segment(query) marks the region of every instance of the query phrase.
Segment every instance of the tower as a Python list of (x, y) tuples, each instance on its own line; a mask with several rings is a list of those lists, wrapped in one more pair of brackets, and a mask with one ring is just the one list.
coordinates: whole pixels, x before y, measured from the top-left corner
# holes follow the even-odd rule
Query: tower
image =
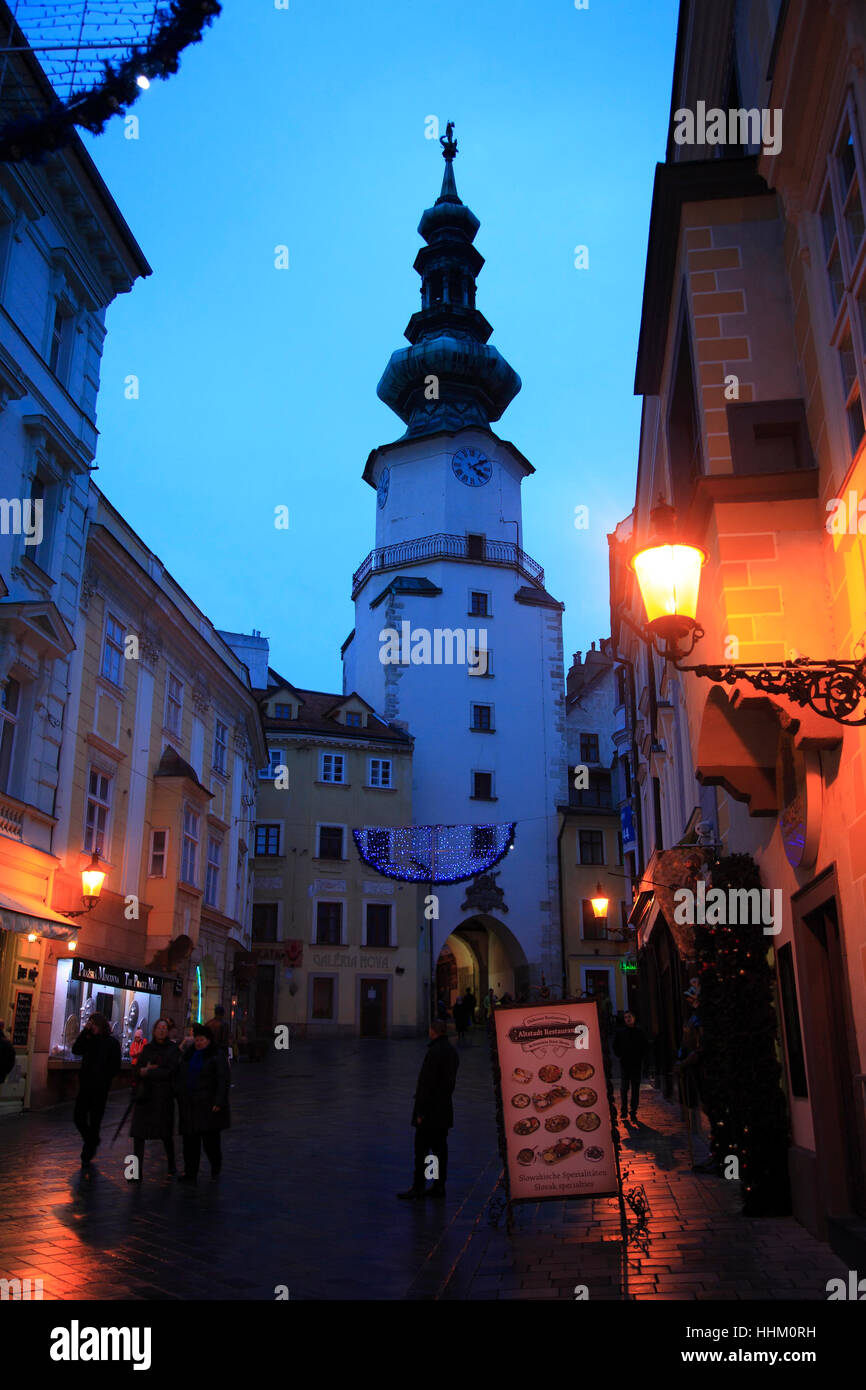
[(445, 995), (473, 986), (479, 998), (487, 989), (535, 998), (543, 979), (558, 994), (562, 968), (558, 899), (556, 806), (566, 798), (561, 607), (544, 587), (544, 569), (523, 550), (520, 488), (535, 469), (519, 450), (491, 429), (521, 387), (518, 376), (488, 339), (493, 329), (475, 305), (476, 279), (484, 261), (473, 242), (481, 224), (457, 193), (453, 167), (457, 145), (450, 122), (442, 141), (445, 169), (440, 196), (422, 215), (418, 230), (425, 243), (413, 264), (421, 279), (421, 306), (404, 330), (410, 346), (393, 352), (376, 391), (407, 426), (401, 438), (371, 451), (362, 478), (376, 492), (376, 544), (353, 576), (356, 627), (344, 646), (344, 691), (356, 691), (388, 720), (405, 726), (415, 739), (412, 806), (414, 824), (474, 824), (481, 844), (488, 824), (516, 821), (515, 846), (490, 873), (471, 883), (437, 886), (432, 947)]

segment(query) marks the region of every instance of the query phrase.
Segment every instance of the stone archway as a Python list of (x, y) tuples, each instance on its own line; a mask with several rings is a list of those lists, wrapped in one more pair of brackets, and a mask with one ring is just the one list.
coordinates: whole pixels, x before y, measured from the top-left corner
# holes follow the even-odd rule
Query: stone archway
[(512, 999), (529, 998), (529, 965), (522, 946), (514, 934), (501, 920), (490, 914), (482, 913), (467, 918), (455, 928), (448, 941), (457, 941), (467, 953), (470, 962), (476, 973), (474, 978), (477, 982), (476, 996), (481, 1000), (492, 986), (498, 998), (508, 993)]

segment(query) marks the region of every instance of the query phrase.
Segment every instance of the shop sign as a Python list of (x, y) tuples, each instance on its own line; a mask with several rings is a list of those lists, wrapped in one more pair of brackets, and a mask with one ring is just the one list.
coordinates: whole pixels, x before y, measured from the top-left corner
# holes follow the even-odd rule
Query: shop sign
[(619, 1171), (613, 1142), (608, 1083), (596, 1000), (497, 1007), (494, 1016), (498, 1070), (497, 1105), (500, 1122), (500, 1141), (510, 1202), (619, 1194)]
[(80, 958), (74, 958), (72, 965), (72, 979), (142, 993), (162, 995), (162, 980), (160, 976), (140, 972), (136, 970), (112, 965), (106, 965)]
[(624, 960), (620, 963), (620, 971), (623, 973), (637, 973), (637, 962)]

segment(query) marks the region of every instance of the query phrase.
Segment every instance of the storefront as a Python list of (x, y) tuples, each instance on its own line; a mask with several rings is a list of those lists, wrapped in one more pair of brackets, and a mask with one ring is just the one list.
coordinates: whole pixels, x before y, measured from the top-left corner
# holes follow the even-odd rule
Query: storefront
[(129, 1064), (130, 1045), (138, 1028), (146, 1038), (150, 1038), (154, 1024), (162, 1012), (162, 980), (160, 976), (129, 968), (101, 963), (76, 956), (70, 959), (60, 959), (57, 963), (49, 1052), (49, 1068), (60, 1062), (75, 1061), (72, 1045), (93, 1013), (101, 1013), (108, 1021), (111, 1033), (120, 1042), (122, 1063)]

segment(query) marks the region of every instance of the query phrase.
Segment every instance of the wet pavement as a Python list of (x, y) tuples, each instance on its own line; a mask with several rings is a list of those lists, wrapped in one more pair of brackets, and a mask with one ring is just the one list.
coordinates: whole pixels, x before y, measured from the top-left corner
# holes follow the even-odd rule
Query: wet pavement
[(101, 1147), (88, 1177), (79, 1168), (80, 1143), (69, 1104), (0, 1121), (0, 1278), (42, 1279), (44, 1299), (79, 1300), (273, 1300), (282, 1287), (292, 1300), (571, 1299), (583, 1285), (589, 1298), (621, 1299), (624, 1274), (630, 1297), (641, 1299), (826, 1299), (826, 1280), (848, 1274), (841, 1262), (792, 1219), (741, 1218), (735, 1184), (692, 1171), (678, 1110), (644, 1085), (639, 1123), (623, 1129), (627, 1191), (647, 1195), (648, 1250), (629, 1245), (624, 1267), (618, 1202), (610, 1198), (519, 1205), (510, 1236), (505, 1227), (488, 1048), (479, 1029), (472, 1043), (461, 1047), (446, 1201), (398, 1202), (394, 1194), (410, 1184), (412, 1164), (411, 1098), (426, 1042), (345, 1039), (294, 1042), (288, 1051), (233, 1069), (232, 1128), (224, 1135), (222, 1176), (211, 1180), (206, 1159), (196, 1185), (168, 1179), (161, 1144), (147, 1143), (143, 1183), (129, 1183), (122, 1173), (129, 1137), (109, 1142), (128, 1101), (128, 1092), (113, 1093), (103, 1122)]

